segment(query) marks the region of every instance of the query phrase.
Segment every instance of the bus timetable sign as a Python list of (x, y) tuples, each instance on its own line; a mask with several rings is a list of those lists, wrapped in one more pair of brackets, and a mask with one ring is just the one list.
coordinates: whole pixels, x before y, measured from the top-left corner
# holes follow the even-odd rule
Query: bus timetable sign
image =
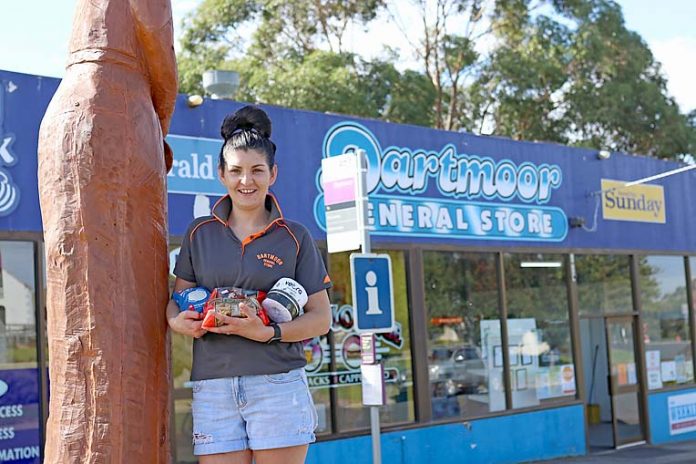
[(329, 253), (353, 250), (360, 248), (361, 244), (361, 234), (358, 214), (357, 195), (357, 179), (358, 173), (356, 157), (354, 153), (343, 154), (322, 159), (322, 181), (324, 192), (325, 213), (326, 217), (327, 247)]

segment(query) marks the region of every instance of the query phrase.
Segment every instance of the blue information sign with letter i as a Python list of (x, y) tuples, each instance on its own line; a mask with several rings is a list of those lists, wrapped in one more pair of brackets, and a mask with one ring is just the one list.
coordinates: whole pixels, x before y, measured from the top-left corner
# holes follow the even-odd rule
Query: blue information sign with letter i
[(391, 332), (395, 325), (391, 260), (388, 254), (359, 254), (353, 253), (350, 257), (352, 284), (352, 294), (356, 323), (356, 331), (361, 332)]

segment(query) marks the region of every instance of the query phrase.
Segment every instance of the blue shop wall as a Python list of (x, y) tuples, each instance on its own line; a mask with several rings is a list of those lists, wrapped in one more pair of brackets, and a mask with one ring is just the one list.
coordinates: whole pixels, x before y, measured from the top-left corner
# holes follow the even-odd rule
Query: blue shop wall
[[(381, 439), (382, 461), (395, 464), (450, 463), (508, 463), (557, 458), (558, 457), (584, 455), (586, 452), (583, 405), (574, 405), (566, 407), (444, 425), (434, 426), (402, 431), (383, 433)], [(367, 435), (349, 439), (335, 440), (314, 444), (309, 449), (307, 464), (331, 463), (336, 464), (367, 464), (372, 462), (371, 436)]]
[(650, 428), (651, 432), (651, 443), (656, 444), (688, 440), (696, 440), (696, 389), (648, 394)]
[(0, 71), (0, 148), (4, 152), (0, 159), (0, 230), (23, 231), (42, 231), (39, 208), (37, 174), (37, 150), (39, 126), (48, 105), (60, 82), (58, 79)]
[[(631, 181), (680, 167), (679, 163), (615, 153), (608, 160), (597, 159), (597, 150), (571, 148), (555, 144), (526, 142), (394, 124), (339, 115), (264, 106), (273, 121), (279, 177), (273, 189), (286, 216), (304, 223), (316, 239), (325, 239), (321, 179), (321, 159), (360, 148), (366, 152), (370, 165), (368, 176), (374, 246), (384, 242), (437, 243), (500, 248), (526, 246), (554, 248), (637, 250), (692, 252), (696, 247), (696, 216), (696, 186), (696, 170), (651, 182), (660, 193), (654, 202), (666, 216), (641, 221), (604, 219), (596, 193), (602, 189), (602, 180)], [(59, 81), (55, 79), (0, 71), (2, 91), (0, 102), (0, 140), (13, 156), (0, 158), (0, 230), (41, 231), (38, 201), (36, 148), (40, 121)], [(177, 163), (168, 176), (170, 234), (181, 236), (196, 212), (205, 211), (223, 192), (218, 182), (216, 170), (221, 142), (219, 130), (223, 117), (239, 108), (243, 103), (208, 99), (198, 108), (188, 108), (185, 95), (179, 95), (168, 138)], [(582, 217), (593, 231), (568, 226), (572, 217)], [(16, 201), (3, 210), (7, 192), (17, 192)], [(633, 198), (641, 208), (648, 205), (647, 199)]]

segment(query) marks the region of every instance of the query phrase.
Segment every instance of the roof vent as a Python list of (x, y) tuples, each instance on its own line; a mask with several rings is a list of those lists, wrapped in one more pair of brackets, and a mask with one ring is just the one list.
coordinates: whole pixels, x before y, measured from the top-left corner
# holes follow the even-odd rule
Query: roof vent
[(234, 71), (210, 70), (204, 72), (202, 78), (203, 82), (203, 86), (207, 93), (214, 99), (232, 99), (239, 88), (239, 74)]

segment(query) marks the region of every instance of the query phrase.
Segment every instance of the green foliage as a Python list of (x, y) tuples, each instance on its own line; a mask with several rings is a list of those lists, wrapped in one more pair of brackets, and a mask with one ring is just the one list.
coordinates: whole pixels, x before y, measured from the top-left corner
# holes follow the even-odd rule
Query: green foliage
[(271, 103), (295, 108), (351, 114), (368, 117), (380, 117), (382, 108), (386, 105), (389, 87), (399, 75), (391, 65), (364, 62), (352, 54), (330, 52), (317, 50), (309, 53), (300, 59), (271, 63), (264, 67), (257, 66), (253, 59), (247, 59), (239, 62), (237, 68), (244, 86), (240, 89), (240, 98), (244, 100)]
[(566, 82), (568, 62), (566, 51), (568, 43), (568, 32), (564, 27), (545, 17), (541, 17), (529, 23), (522, 23), (519, 11), (513, 10), (511, 18), (501, 17), (501, 24), (496, 24), (499, 36), (509, 45), (496, 49), (480, 78), (481, 87), (476, 90), (490, 89), (490, 96), (488, 100), (483, 95), (480, 99), (491, 108), (491, 115), (495, 123), (495, 133), (517, 139), (525, 139), (555, 141), (563, 143), (567, 142), (567, 121), (557, 114), (563, 102), (559, 101), (556, 94)]
[[(182, 48), (179, 59), (180, 90), (185, 93), (204, 93), (201, 84), (202, 73), (208, 69), (233, 69), (240, 73), (241, 87), (237, 96), (241, 100), (279, 105), (303, 109), (350, 114), (374, 118), (384, 118), (397, 122), (429, 125), (432, 120), (432, 87), (426, 77), (414, 71), (399, 72), (391, 61), (367, 61), (354, 54), (341, 51), (343, 34), (351, 22), (364, 23), (370, 21), (384, 3), (380, 0), (360, 1), (275, 1), (205, 0), (196, 12), (185, 21)], [(243, 39), (234, 35), (250, 23), (256, 26), (246, 48), (240, 47)], [(327, 44), (329, 50), (322, 49), (321, 44)]]
[(611, 0), (554, 0), (555, 16), (531, 15), (526, 1), (499, 1), (493, 22), (495, 33), (500, 42), (480, 78), (480, 87), (493, 88), (493, 99), (488, 116), (494, 121), (495, 133), (518, 139), (543, 140), (662, 157), (675, 157), (696, 151), (696, 132), (686, 116), (681, 114), (674, 100), (667, 95), (665, 80), (648, 47), (638, 34), (626, 29), (620, 7)]
[(382, 116), (389, 121), (399, 123), (409, 123), (424, 126), (432, 126), (434, 122), (434, 111), (433, 102), (436, 94), (435, 89), (431, 82), (420, 73), (410, 70), (406, 70), (393, 83), (390, 89), (388, 105)]
[[(399, 9), (396, 0), (204, 0), (193, 14), (185, 19), (179, 63), (180, 92), (202, 94), (201, 75), (207, 69), (238, 70), (243, 85), (237, 98), (248, 101), (361, 116), (442, 128), (500, 135), (516, 139), (539, 140), (669, 158), (686, 158), (696, 153), (696, 111), (683, 115), (666, 90), (666, 82), (658, 63), (641, 37), (626, 28), (620, 7), (612, 0), (495, 0), (412, 0), (422, 17), (408, 33), (413, 49), (401, 54), (393, 52), (380, 60), (367, 60), (344, 49), (344, 37), (351, 26), (368, 26), (381, 11)], [(399, 61), (409, 55), (419, 57), (421, 70), (400, 70)], [(488, 37), (493, 48), (480, 45)]]

